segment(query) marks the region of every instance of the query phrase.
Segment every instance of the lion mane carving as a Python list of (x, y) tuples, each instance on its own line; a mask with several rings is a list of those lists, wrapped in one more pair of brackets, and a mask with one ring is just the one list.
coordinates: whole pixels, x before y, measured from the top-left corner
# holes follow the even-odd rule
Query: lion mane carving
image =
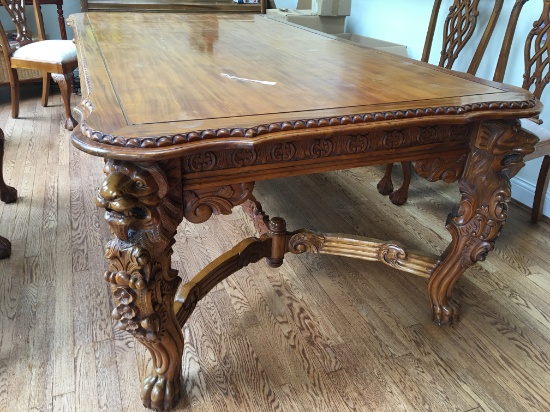
[(141, 163), (137, 164), (123, 161), (110, 159), (106, 163), (104, 169), (106, 177), (98, 192), (96, 204), (106, 210), (105, 219), (109, 225), (114, 235), (123, 241), (136, 242), (147, 245), (162, 242), (168, 242), (175, 233), (178, 224), (181, 219), (181, 196), (177, 191), (177, 183), (180, 178), (179, 168), (158, 163)]

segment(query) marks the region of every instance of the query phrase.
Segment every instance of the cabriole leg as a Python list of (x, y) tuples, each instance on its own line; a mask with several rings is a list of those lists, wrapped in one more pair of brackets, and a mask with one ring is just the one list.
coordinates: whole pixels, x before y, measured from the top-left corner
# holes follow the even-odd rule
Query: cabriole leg
[(66, 119), (64, 123), (64, 127), (68, 130), (72, 131), (78, 123), (74, 118), (72, 114), (70, 106), (71, 86), (74, 76), (72, 72), (68, 73), (62, 74), (52, 74), (53, 79), (59, 86), (63, 102), (66, 115)]
[(97, 200), (98, 206), (106, 209), (105, 218), (115, 236), (107, 245), (106, 254), (110, 264), (104, 278), (111, 283), (115, 304), (112, 316), (117, 320), (117, 327), (129, 331), (150, 351), (154, 370), (141, 384), (141, 395), (144, 406), (157, 410), (167, 410), (176, 404), (180, 395), (182, 383), (181, 361), (183, 350), (183, 336), (173, 310), (174, 298), (180, 282), (177, 271), (171, 268), (172, 247), (177, 227), (183, 217), (180, 162), (176, 160), (153, 163), (136, 163), (108, 160), (105, 166), (106, 178), (100, 189)]
[(459, 320), (461, 307), (452, 299), (452, 290), (458, 279), (469, 266), (485, 259), (488, 253), (494, 249), (494, 244), (507, 217), (507, 205), (511, 197), (510, 180), (524, 165), (523, 160), (524, 155), (533, 152), (537, 138), (520, 127), (518, 122), (504, 121), (482, 122), (475, 132), (471, 142), (472, 149), (467, 162), (464, 174), (459, 183), (461, 198), (459, 205), (448, 215), (446, 227), (452, 235), (451, 243), (441, 257), (441, 262), (432, 272), (428, 286), (428, 290), (432, 306), (434, 322), (441, 325), (451, 324)]

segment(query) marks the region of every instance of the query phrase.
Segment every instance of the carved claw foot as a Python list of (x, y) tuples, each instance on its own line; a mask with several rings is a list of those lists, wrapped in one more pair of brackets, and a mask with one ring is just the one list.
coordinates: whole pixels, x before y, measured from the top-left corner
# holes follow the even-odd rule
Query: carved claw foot
[(385, 176), (378, 182), (377, 187), (378, 192), (383, 195), (388, 195), (392, 193), (393, 191), (393, 184), (391, 178), (392, 177), (387, 177)]
[(6, 186), (8, 185), (2, 186), (0, 183), (0, 200), (6, 203), (12, 203), (16, 201), (17, 199), (17, 190), (10, 186)]
[(441, 305), (433, 304), (433, 320), (437, 325), (444, 326), (453, 324), (458, 322), (460, 318), (461, 310), (460, 305), (452, 299), (449, 299), (446, 305)]
[(64, 123), (64, 128), (70, 131), (72, 131), (78, 124), (78, 122), (72, 116), (67, 117)]
[(402, 186), (401, 188), (397, 190), (392, 192), (389, 194), (389, 198), (392, 203), (396, 205), (400, 205), (404, 204), (407, 200), (408, 196), (408, 187), (406, 187), (406, 188)]
[(141, 398), (144, 406), (154, 410), (164, 411), (173, 408), (179, 400), (181, 389), (181, 380), (179, 375), (176, 375), (175, 379), (167, 379), (166, 377), (157, 375), (150, 375), (142, 382), (141, 391)]
[(0, 259), (3, 259), (9, 257), (11, 253), (11, 244), (7, 239), (0, 236)]

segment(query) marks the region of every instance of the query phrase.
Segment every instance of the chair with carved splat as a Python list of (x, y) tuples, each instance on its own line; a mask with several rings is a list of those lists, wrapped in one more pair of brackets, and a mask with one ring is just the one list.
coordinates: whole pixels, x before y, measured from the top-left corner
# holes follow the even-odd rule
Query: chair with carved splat
[(52, 73), (52, 78), (57, 82), (60, 88), (66, 114), (65, 127), (71, 131), (77, 123), (71, 114), (70, 103), (71, 86), (74, 68), (78, 67), (75, 44), (69, 40), (45, 40), (45, 34), (39, 0), (33, 0), (33, 6), (38, 32), (35, 40), (28, 27), (28, 22), (25, 10), (25, 0), (0, 0), (16, 27), (16, 35), (11, 39), (0, 22), (0, 43), (9, 73), (11, 92), (11, 114), (13, 118), (17, 118), (19, 114), (19, 82), (17, 68), (38, 70), (43, 72), (43, 81), (42, 102), (43, 106), (47, 105), (49, 94), (49, 77)]
[[(522, 87), (531, 91), (540, 100), (545, 87), (550, 81), (550, 0), (544, 0), (540, 18), (533, 23), (533, 27), (528, 34), (524, 47), (524, 60), (525, 68)], [(550, 176), (550, 131), (543, 127), (541, 119), (533, 118), (531, 119), (522, 119), (521, 124), (523, 128), (535, 134), (539, 139), (532, 154), (525, 156), (525, 161), (543, 157), (537, 181), (531, 216), (531, 221), (536, 224), (542, 216), (543, 206)], [(519, 16), (524, 4), (530, 0), (516, 0), (511, 15), (502, 45), (493, 80), (503, 82), (506, 68)]]
[[(4, 182), (3, 175), (3, 166), (4, 144), (4, 133), (0, 128), (0, 200), (6, 203), (11, 203), (16, 201), (17, 197), (17, 192), (15, 188), (9, 186)], [(10, 256), (11, 250), (11, 244), (7, 239), (0, 236), (0, 259), (6, 258)]]
[[(478, 8), (479, 0), (455, 0), (450, 8), (443, 27), (443, 41), (439, 65), (450, 70), (461, 52), (475, 33), (477, 27)], [(378, 191), (384, 195), (388, 195), (392, 203), (399, 205), (406, 202), (412, 173), (412, 162), (402, 162), (403, 174), (403, 182), (401, 187), (394, 191), (392, 177), (393, 164), (388, 164), (384, 176), (377, 185)], [(503, 0), (496, 0), (493, 9), (482, 36), (473, 56), (467, 72), (471, 74), (476, 73), (493, 32), (503, 5)], [(428, 62), (434, 37), (442, 0), (435, 0), (430, 20), (422, 57), (422, 61)], [(455, 175), (445, 175), (442, 179), (449, 182), (457, 179)]]

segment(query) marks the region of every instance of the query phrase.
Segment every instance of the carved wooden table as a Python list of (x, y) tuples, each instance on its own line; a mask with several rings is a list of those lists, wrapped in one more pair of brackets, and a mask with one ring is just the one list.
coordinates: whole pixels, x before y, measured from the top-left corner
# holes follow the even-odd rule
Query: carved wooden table
[[(491, 251), (507, 216), (511, 177), (523, 166), (523, 156), (532, 152), (536, 138), (520, 128), (517, 119), (537, 115), (542, 105), (523, 89), (486, 81), (394, 55), (341, 42), (332, 37), (259, 16), (170, 14), (92, 13), (71, 16), (80, 60), (84, 100), (76, 109), (81, 114), (80, 128), (72, 134), (72, 143), (84, 152), (105, 158), (105, 179), (96, 198), (114, 235), (105, 252), (110, 265), (104, 278), (111, 283), (115, 302), (114, 319), (149, 349), (155, 368), (142, 384), (141, 395), (145, 406), (161, 410), (173, 406), (180, 395), (183, 340), (181, 329), (197, 304), (218, 282), (246, 265), (266, 258), (271, 267), (280, 265), (285, 253), (326, 253), (382, 262), (411, 274), (427, 277), (434, 322), (445, 325), (457, 321), (461, 310), (452, 297), (453, 286), (467, 267), (483, 259)], [(413, 161), (418, 174), (430, 180), (460, 181), (460, 201), (445, 223), (453, 239), (441, 257), (424, 254), (393, 242), (340, 234), (317, 234), (307, 230), (287, 231), (283, 218), (268, 219), (252, 194), (254, 181), (400, 161)], [(183, 285), (177, 271), (171, 267), (171, 253), (177, 226), (184, 218), (195, 223), (207, 221), (212, 214), (229, 214), (234, 206), (243, 204), (255, 221), (259, 237), (244, 240)]]

